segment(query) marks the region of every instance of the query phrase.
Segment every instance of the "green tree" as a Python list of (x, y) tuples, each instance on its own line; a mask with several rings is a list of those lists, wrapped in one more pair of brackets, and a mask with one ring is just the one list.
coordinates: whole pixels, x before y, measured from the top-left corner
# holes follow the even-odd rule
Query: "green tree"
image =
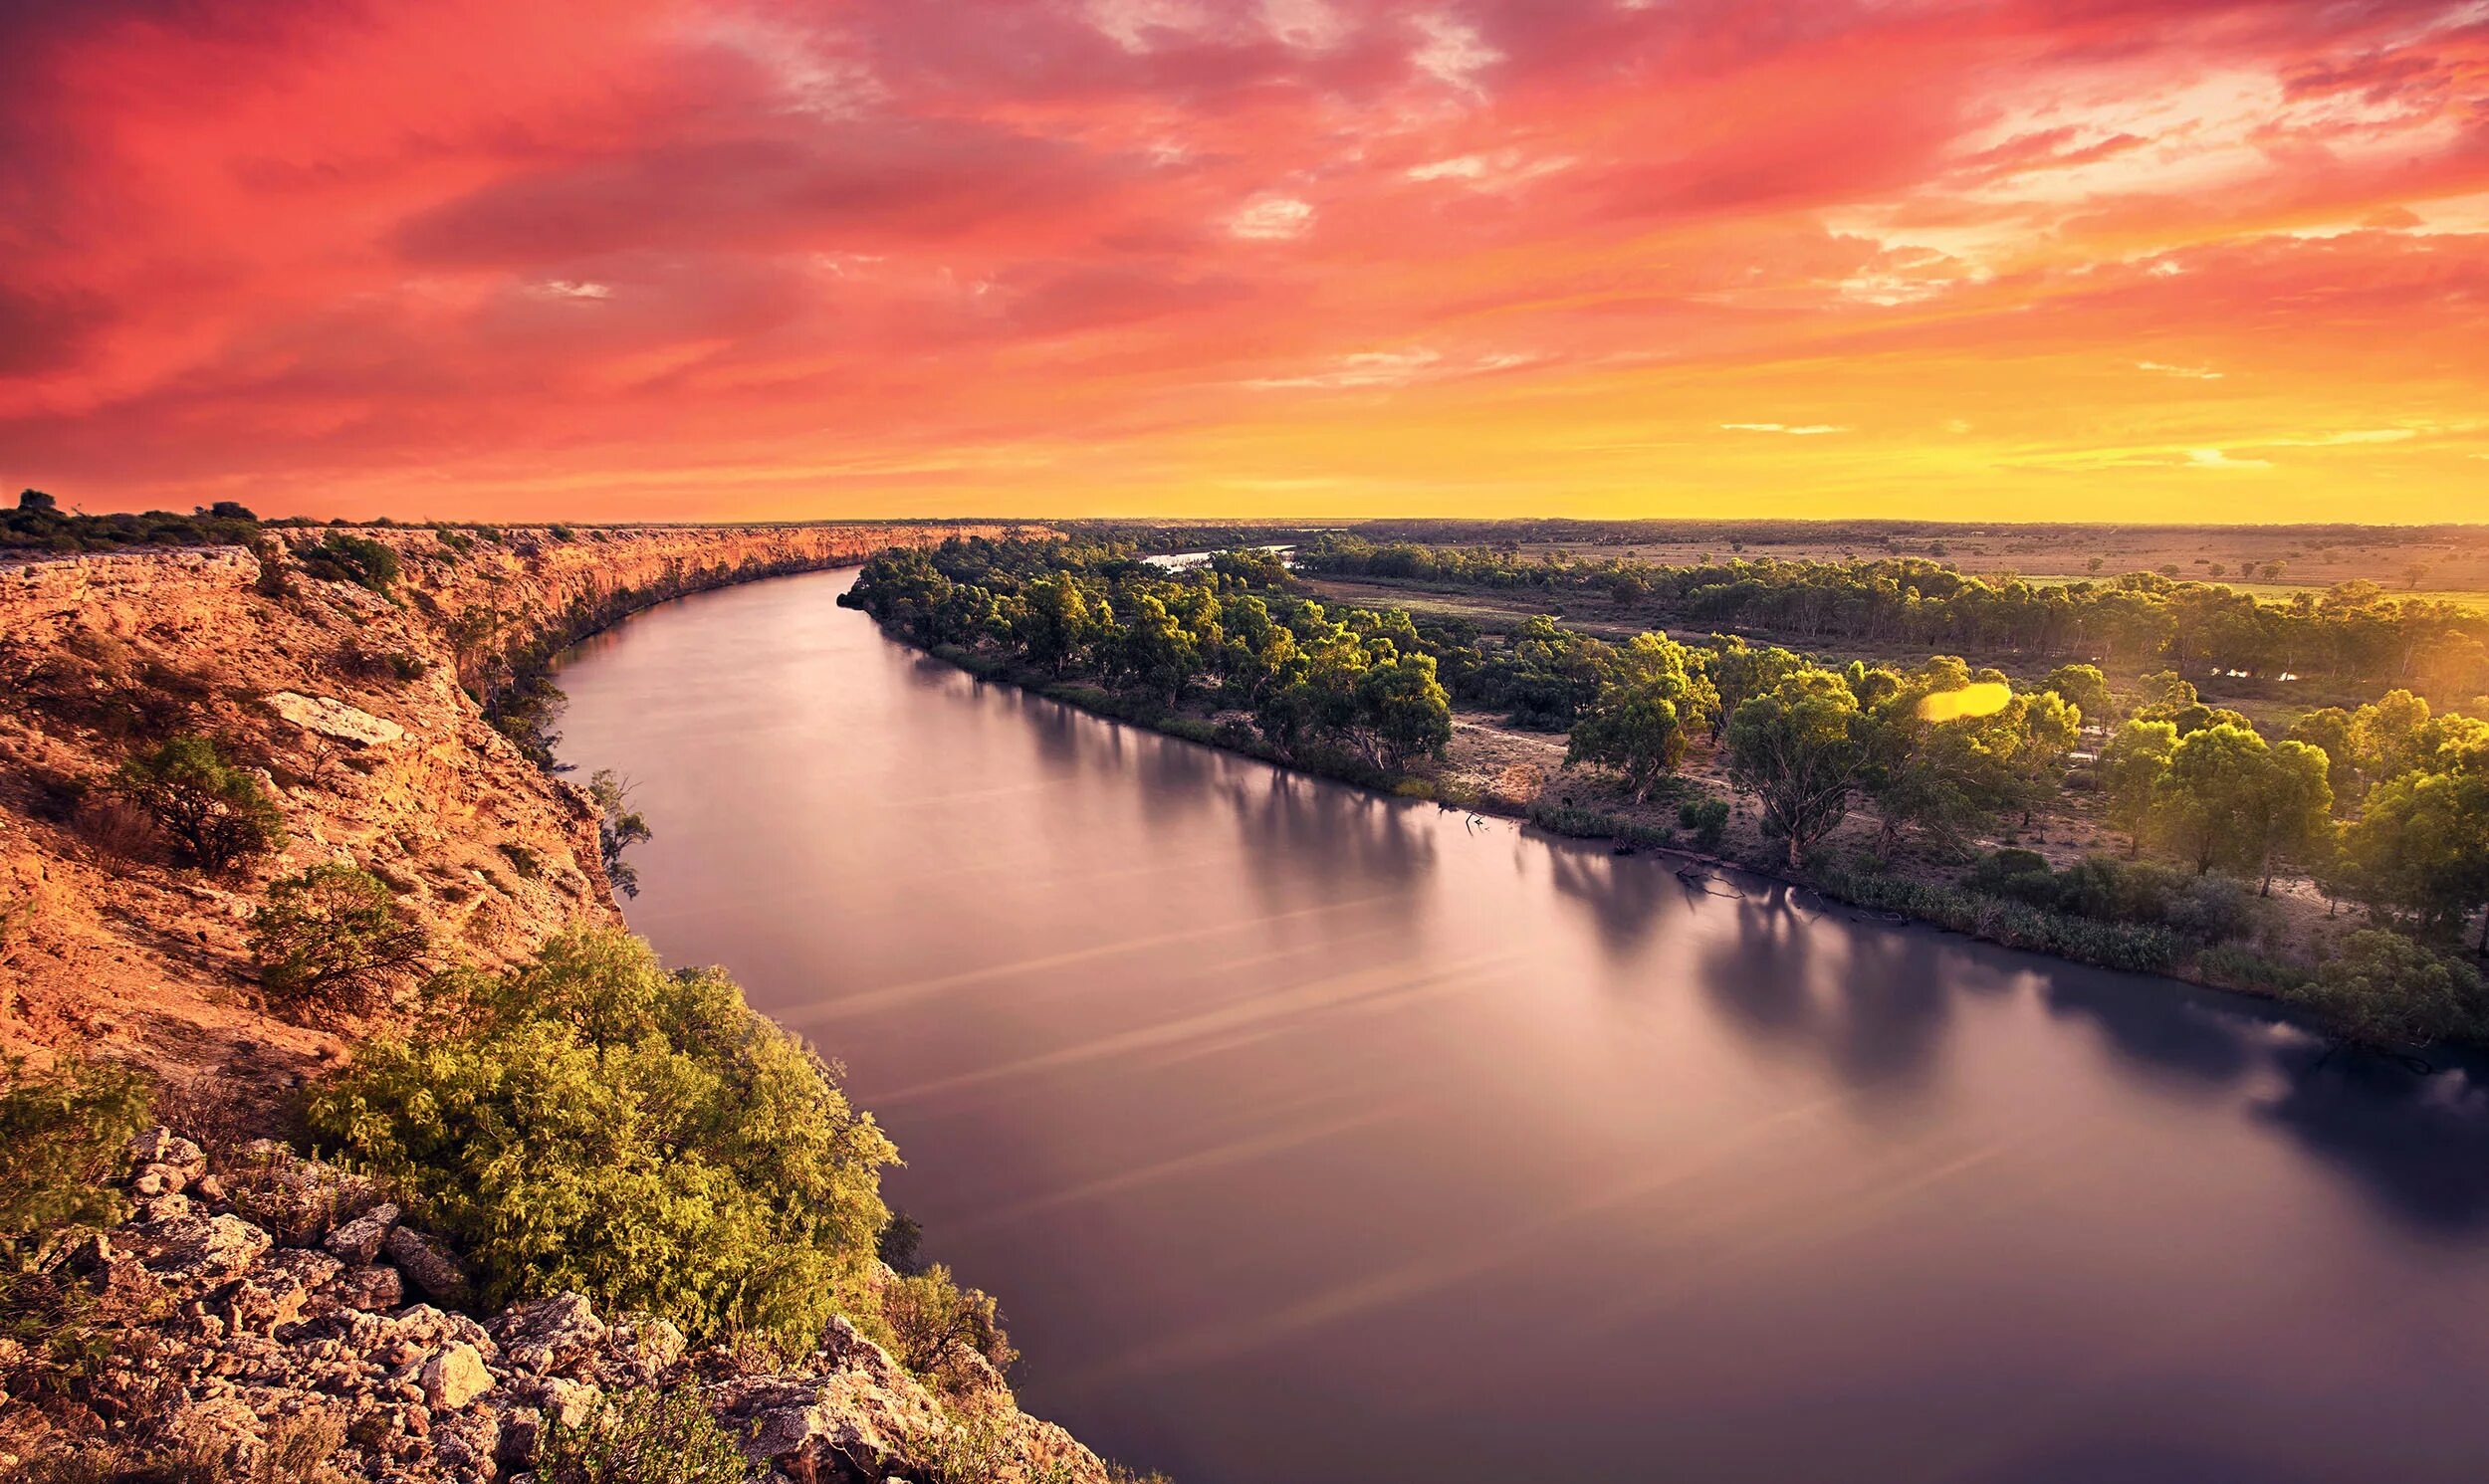
[(2143, 834), (2160, 798), (2160, 789), (2179, 740), (2175, 725), (2164, 721), (2128, 720), (2105, 745), (2097, 769), (2109, 816), (2129, 837), (2129, 856), (2138, 855)]
[(1567, 765), (1585, 761), (1613, 767), (1623, 773), (1635, 803), (1645, 802), (1660, 776), (1677, 768), (1687, 748), (1689, 731), (1712, 698), (1699, 673), (1689, 665), (1687, 649), (1660, 633), (1639, 634), (1617, 658), (1618, 678), (1603, 686), (1596, 701), (1571, 730), (1566, 758)]
[(2118, 711), (2114, 696), (2102, 671), (2091, 664), (2067, 664), (2052, 670), (2042, 683), (2042, 689), (2057, 695), (2078, 711), (2080, 725), (2107, 728), (2117, 720)]
[(376, 990), (391, 978), (422, 969), (430, 953), (429, 939), (376, 876), (349, 865), (333, 862), (275, 882), (256, 918), (252, 947), (270, 1000), (289, 1011), (311, 1006), (353, 1010), (365, 1007)]
[[(2489, 773), (2473, 772), (2410, 772), (2378, 784), (2369, 792), (2362, 814), (2343, 831), (2343, 849), (2353, 877), (2368, 900), (2410, 915), (2425, 931), (2457, 935), (2467, 917), (2489, 900)], [(2480, 948), (2489, 954), (2489, 916), (2484, 917)]]
[(2428, 748), (2430, 709), (2426, 701), (2405, 690), (2394, 690), (2352, 714), (2350, 744), (2354, 763), (2365, 778), (2376, 781), (2394, 777), (2418, 765)]
[(1377, 760), (1386, 768), (1397, 770), (1419, 756), (1441, 754), (1452, 733), (1450, 698), (1438, 680), (1437, 661), (1428, 654), (1393, 654), (1368, 666), (1358, 683), (1357, 698), (1360, 717), (1375, 740)]
[(2321, 749), (2328, 757), (2328, 781), (2338, 803), (2355, 802), (2363, 785), (2354, 742), (2354, 716), (2340, 707), (2328, 707), (2304, 713), (2292, 724), (2286, 738)]
[(2189, 708), (2199, 704), (2199, 695), (2194, 685), (2173, 671), (2164, 670), (2144, 677), (2140, 680), (2137, 701), (2132, 716), (2149, 720), (2169, 720)]
[(2161, 811), (2175, 843), (2200, 876), (2220, 861), (2237, 859), (2264, 790), (2269, 749), (2257, 733), (2223, 724), (2180, 736), (2159, 789)]
[(148, 813), (194, 863), (208, 870), (222, 870), (238, 861), (283, 847), (286, 837), (281, 814), (274, 798), (254, 774), (227, 763), (209, 739), (187, 734), (170, 739), (146, 754), (124, 760), (113, 776), (113, 787)]
[(1803, 657), (1780, 647), (1751, 648), (1742, 637), (1714, 635), (1715, 646), (1706, 657), (1705, 668), (1717, 699), (1710, 721), (1714, 742), (1720, 737), (1731, 714), (1749, 699), (1773, 690), (1782, 680), (1806, 667)]
[(1111, 621), (1111, 612), (1100, 613), (1074, 575), (1054, 571), (1030, 580), (1023, 589), (1024, 605), (1017, 641), (1030, 659), (1059, 677)]
[(1731, 715), (1726, 731), (1728, 769), (1733, 782), (1757, 796), (1764, 835), (1784, 841), (1787, 865), (1797, 868), (1808, 850), (1842, 822), (1867, 757), (1857, 700), (1839, 674), (1810, 667), (1786, 676), (1767, 693), (1749, 698)]
[(2258, 785), (2249, 793), (2240, 844), (2243, 858), (2252, 857), (2261, 895), (2269, 896), (2275, 866), (2282, 858), (2309, 861), (2320, 858), (2332, 830), (2332, 795), (2325, 752), (2300, 742), (2285, 741), (2269, 748)]

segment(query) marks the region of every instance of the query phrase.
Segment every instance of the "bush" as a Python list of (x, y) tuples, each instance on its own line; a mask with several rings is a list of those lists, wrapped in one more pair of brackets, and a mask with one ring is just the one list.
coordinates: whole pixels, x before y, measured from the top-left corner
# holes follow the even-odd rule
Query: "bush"
[(257, 916), (252, 946), (270, 1000), (288, 1012), (308, 1007), (354, 1010), (366, 1007), (375, 990), (392, 977), (420, 969), (431, 951), (427, 936), (400, 908), (385, 883), (353, 866), (332, 863), (277, 881)]
[(2318, 1012), (2346, 1042), (2383, 1049), (2421, 1048), (2442, 1040), (2476, 1039), (2489, 1032), (2489, 1002), (2479, 970), (2398, 934), (2374, 929), (2355, 932), (2290, 997)]
[(590, 793), (598, 811), (598, 834), (601, 865), (612, 888), (626, 897), (635, 898), (639, 891), (636, 869), (624, 860), (624, 851), (651, 838), (652, 832), (642, 815), (629, 807), (628, 801), (635, 785), (609, 769), (600, 769), (591, 775)]
[(2241, 884), (2226, 877), (2198, 876), (2156, 865), (2093, 856), (2057, 872), (2036, 851), (2006, 848), (1979, 859), (1961, 881), (1967, 891), (2017, 901), (2051, 912), (2108, 924), (2155, 925), (2205, 944), (2219, 943), (2239, 936), (2251, 926), (2257, 909), (2254, 896)]
[(2304, 987), (2313, 976), (2310, 972), (2294, 964), (2273, 959), (2248, 950), (2228, 945), (2219, 945), (2204, 950), (2197, 957), (2195, 965), (2198, 974), (2215, 983), (2244, 990), (2288, 995)]
[(172, 738), (148, 753), (125, 760), (115, 772), (112, 786), (142, 809), (179, 844), (191, 861), (208, 870), (221, 870), (242, 859), (280, 848), (286, 837), (276, 801), (255, 776), (225, 762), (214, 743), (201, 736), (186, 734)]
[(1651, 827), (1600, 811), (1561, 805), (1549, 805), (1542, 801), (1530, 808), (1527, 816), (1529, 823), (1552, 834), (1570, 838), (1594, 839), (1610, 838), (1640, 847), (1667, 847), (1674, 843), (1676, 836), (1673, 829)]
[(878, 1328), (892, 1354), (908, 1370), (947, 1391), (973, 1389), (981, 1371), (970, 1358), (979, 1357), (999, 1375), (1018, 1358), (999, 1319), (996, 1300), (981, 1291), (959, 1286), (948, 1268), (937, 1263), (921, 1273), (885, 1281), (878, 1294)]
[(299, 548), (295, 554), (308, 573), (318, 579), (351, 582), (376, 593), (386, 593), (402, 570), (396, 552), (383, 542), (342, 532), (335, 532)]
[(601, 1399), (578, 1424), (564, 1426), (557, 1415), (550, 1423), (531, 1465), (541, 1484), (735, 1484), (759, 1478), (763, 1471), (747, 1461), (733, 1437), (718, 1423), (698, 1387), (686, 1385), (667, 1392), (637, 1387)]
[(2141, 971), (2167, 969), (2181, 957), (2181, 939), (2158, 925), (2095, 921), (1989, 893), (1922, 883), (1895, 876), (1825, 867), (1819, 872), (1825, 889), (1858, 905), (1902, 913), (2013, 948), (2032, 950), (2102, 966)]
[(0, 1272), (30, 1267), (61, 1232), (76, 1227), (112, 1224), (125, 1212), (121, 1195), (106, 1182), (123, 1160), (123, 1146), (147, 1124), (151, 1086), (143, 1074), (115, 1064), (65, 1057), (46, 1073), (29, 1073), (22, 1059), (11, 1057), (5, 1063), (7, 1086), (0, 1094)]
[(308, 1119), (319, 1133), (418, 1199), (427, 1222), (464, 1245), (491, 1306), (574, 1288), (602, 1308), (654, 1312), (703, 1339), (743, 1335), (802, 1348), (846, 1298), (859, 1311), (886, 1216), (877, 1173), (896, 1154), (870, 1116), (851, 1110), (827, 1067), (798, 1041), (749, 1009), (735, 983), (715, 970), (666, 971), (646, 945), (617, 930), (575, 929), (546, 944), (537, 962), (500, 977), (466, 973), (446, 982), (449, 1017), (409, 1040), (379, 1039), (359, 1047), (352, 1068), (312, 1097)]
[(1705, 853), (1716, 852), (1721, 841), (1730, 815), (1728, 802), (1714, 797), (1698, 800), (1688, 800), (1681, 804), (1678, 812), (1680, 824), (1690, 832), (1691, 841), (1697, 849)]

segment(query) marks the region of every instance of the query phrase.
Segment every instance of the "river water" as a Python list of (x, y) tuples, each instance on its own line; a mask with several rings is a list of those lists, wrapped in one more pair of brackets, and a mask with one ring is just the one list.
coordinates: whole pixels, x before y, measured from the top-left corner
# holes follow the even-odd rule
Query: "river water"
[(2469, 1076), (2339, 1059), (2251, 1002), (1819, 911), (1758, 885), (1742, 898), (1689, 893), (1663, 865), (1303, 778), (971, 681), (832, 604), (848, 573), (769, 580), (664, 606), (590, 642), (565, 666), (566, 759), (629, 773), (653, 828), (628, 918), (671, 961), (724, 963), (761, 1007), (835, 1057), (911, 1163), (887, 1186), (925, 1226), (927, 1253), (1000, 1295), (1023, 1360), (1021, 1400), (1105, 1452), (1197, 1484), (1706, 1480), (2475, 1480), (2489, 1475), (2489, 1118)]

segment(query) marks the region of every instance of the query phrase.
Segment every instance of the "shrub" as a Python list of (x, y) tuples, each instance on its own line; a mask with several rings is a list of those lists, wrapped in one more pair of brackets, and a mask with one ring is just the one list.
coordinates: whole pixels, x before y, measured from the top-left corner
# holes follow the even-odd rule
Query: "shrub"
[(1678, 810), (1680, 824), (1690, 832), (1692, 842), (1698, 850), (1707, 853), (1716, 851), (1724, 834), (1730, 812), (1728, 802), (1714, 797), (1682, 802)]
[(239, 860), (282, 847), (286, 837), (276, 801), (255, 776), (226, 762), (211, 740), (187, 733), (170, 739), (146, 754), (124, 760), (113, 776), (113, 788), (144, 810), (200, 867), (219, 871)]
[(295, 555), (309, 574), (323, 580), (351, 582), (376, 593), (386, 593), (402, 571), (397, 553), (386, 544), (366, 537), (334, 531), (319, 540), (299, 547)]
[(2239, 936), (2251, 926), (2257, 909), (2254, 896), (2240, 883), (2225, 877), (2199, 876), (2156, 865), (2094, 856), (2055, 872), (2037, 852), (2007, 848), (1980, 859), (1962, 879), (1964, 889), (1983, 895), (2006, 898), (2052, 912), (2109, 924), (2157, 925), (2205, 944), (2218, 943)]
[(1993, 890), (2009, 882), (2018, 884), (2031, 877), (2048, 878), (2052, 869), (2043, 855), (2029, 849), (2005, 848), (1983, 857), (1975, 866), (1964, 883), (1978, 890)]
[(635, 785), (609, 769), (600, 769), (591, 775), (590, 792), (598, 810), (598, 833), (601, 865), (612, 887), (628, 898), (638, 895), (638, 880), (635, 868), (622, 859), (627, 848), (651, 839), (651, 831), (643, 816), (629, 807), (628, 800)]
[(884, 1282), (878, 1294), (879, 1327), (894, 1358), (912, 1372), (943, 1388), (957, 1390), (972, 1387), (980, 1373), (970, 1358), (979, 1356), (999, 1374), (1018, 1358), (1000, 1321), (996, 1300), (981, 1291), (959, 1286), (948, 1268), (937, 1263), (920, 1274), (906, 1275)]
[(310, 1124), (376, 1174), (414, 1193), (430, 1223), (465, 1246), (490, 1305), (575, 1288), (602, 1308), (643, 1310), (674, 1320), (697, 1338), (745, 1335), (797, 1347), (808, 1344), (844, 1295), (858, 1308), (886, 1213), (877, 1173), (896, 1154), (870, 1116), (851, 1110), (827, 1067), (798, 1041), (748, 1009), (737, 985), (716, 970), (665, 971), (646, 945), (617, 930), (575, 929), (546, 944), (537, 962), (501, 976), (463, 974), (448, 982), (446, 1017), (411, 1039), (366, 1041), (349, 1070), (312, 1097)]
[(541, 1484), (736, 1484), (761, 1477), (762, 1471), (746, 1459), (733, 1438), (716, 1419), (698, 1387), (689, 1385), (666, 1391), (635, 1387), (603, 1398), (575, 1425), (564, 1425), (557, 1415), (549, 1425), (531, 1465)]
[(2441, 1040), (2477, 1038), (2489, 1031), (2489, 1002), (2479, 970), (2398, 934), (2375, 929), (2356, 932), (2290, 997), (2320, 1013), (2344, 1041), (2383, 1049), (2423, 1047)]
[(2227, 986), (2268, 993), (2288, 994), (2303, 988), (2313, 975), (2296, 964), (2276, 960), (2246, 949), (2228, 945), (2220, 945), (2205, 949), (2196, 958), (2196, 971), (2209, 980)]
[(66, 1228), (113, 1223), (124, 1213), (122, 1197), (105, 1182), (121, 1162), (123, 1146), (144, 1127), (150, 1107), (150, 1084), (143, 1074), (113, 1063), (66, 1058), (44, 1073), (29, 1072), (21, 1058), (5, 1061), (7, 1088), (0, 1092), (0, 1270), (27, 1268)]
[(376, 989), (391, 978), (421, 968), (430, 952), (428, 937), (399, 906), (386, 885), (366, 871), (335, 862), (275, 882), (257, 916), (252, 946), (269, 998), (285, 1011), (309, 1008), (363, 1009)]
[(511, 842), (502, 842), (497, 847), (518, 874), (525, 880), (538, 880), (543, 874), (542, 860), (534, 850), (527, 846)]
[(893, 1209), (877, 1240), (877, 1254), (880, 1261), (902, 1276), (914, 1276), (925, 1271), (926, 1266), (921, 1257), (922, 1228), (920, 1223), (903, 1211)]
[(2033, 950), (2108, 967), (2146, 971), (2163, 970), (2181, 956), (2181, 940), (2158, 925), (2094, 921), (1998, 895), (1923, 883), (1888, 875), (1826, 867), (1819, 873), (1826, 890), (1862, 906), (1903, 913), (2013, 948)]

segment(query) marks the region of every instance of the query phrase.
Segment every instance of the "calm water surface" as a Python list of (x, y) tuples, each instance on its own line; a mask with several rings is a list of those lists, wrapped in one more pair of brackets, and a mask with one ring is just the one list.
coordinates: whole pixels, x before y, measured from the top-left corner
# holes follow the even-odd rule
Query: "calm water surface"
[(1001, 1296), (1024, 1360), (1022, 1402), (1109, 1453), (1197, 1484), (1667, 1480), (2476, 1480), (2489, 1473), (2489, 1115), (2467, 1076), (2345, 1064), (2249, 1003), (1821, 912), (1758, 887), (1744, 900), (1689, 894), (1664, 866), (1359, 793), (1075, 714), (919, 658), (834, 601), (846, 573), (768, 581), (667, 606), (593, 642), (566, 668), (567, 758), (632, 774), (654, 831), (629, 919), (672, 960), (726, 964), (759, 1005), (835, 1056), (911, 1162), (888, 1182), (939, 1258)]

